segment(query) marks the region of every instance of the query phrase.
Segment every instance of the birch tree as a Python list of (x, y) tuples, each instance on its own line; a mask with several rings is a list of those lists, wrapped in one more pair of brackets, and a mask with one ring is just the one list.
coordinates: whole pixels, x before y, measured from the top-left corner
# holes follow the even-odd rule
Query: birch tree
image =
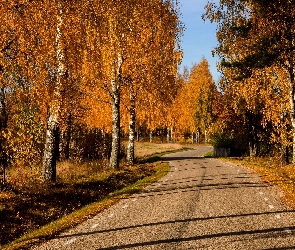
[[(146, 93), (154, 92), (159, 97), (160, 84), (168, 84), (167, 75), (176, 74), (175, 48), (177, 17), (176, 13), (170, 12), (171, 8), (168, 2), (164, 3), (157, 1), (138, 1), (130, 0), (128, 3), (121, 1), (115, 3), (108, 0), (102, 9), (103, 13), (103, 19), (102, 42), (103, 80), (101, 89), (109, 94), (110, 98), (105, 100), (110, 102), (112, 109), (112, 151), (110, 161), (110, 167), (115, 168), (119, 167), (121, 119), (122, 94), (124, 94), (124, 104), (129, 112), (129, 139), (127, 157), (130, 164), (134, 163), (134, 139), (136, 119), (136, 102), (146, 100)], [(160, 72), (160, 64), (162, 69), (165, 73)], [(158, 74), (156, 79), (156, 68)], [(170, 61), (164, 62), (164, 59)]]
[[(132, 49), (130, 49), (131, 57), (131, 62), (129, 65), (129, 74), (126, 82), (129, 90), (130, 106), (129, 110), (130, 114), (129, 127), (129, 138), (127, 152), (127, 160), (130, 164), (134, 164), (134, 147), (135, 135), (136, 113), (143, 108), (148, 108), (144, 105), (150, 105), (150, 115), (160, 113), (165, 117), (164, 113), (171, 101), (176, 88), (175, 81), (177, 66), (180, 61), (177, 57), (180, 50), (179, 45), (179, 41), (181, 33), (181, 29), (177, 11), (170, 2), (161, 3), (157, 1), (147, 1), (138, 5), (138, 11), (140, 15), (136, 14), (135, 16), (141, 16), (142, 20), (133, 19), (137, 24), (132, 29), (134, 34), (140, 35), (133, 35)], [(166, 120), (158, 116), (150, 119), (161, 121)], [(139, 101), (142, 107), (137, 107)], [(161, 109), (161, 112), (156, 112), (156, 109)], [(165, 94), (163, 90), (168, 90)], [(148, 94), (150, 97), (146, 98)]]
[[(215, 122), (216, 116), (214, 111), (214, 107), (216, 104), (216, 100), (218, 100), (219, 92), (218, 94), (217, 88), (213, 79), (211, 73), (209, 69), (209, 65), (207, 60), (203, 58), (199, 64), (191, 71), (190, 78), (191, 84), (198, 86), (197, 94), (195, 98), (196, 98), (195, 111), (195, 122), (196, 126), (203, 134), (207, 135), (211, 125)], [(205, 143), (207, 140), (206, 136), (205, 137)]]
[(56, 42), (56, 59), (57, 65), (55, 85), (53, 92), (53, 97), (49, 107), (49, 114), (47, 122), (46, 137), (43, 162), (43, 182), (53, 181), (53, 183), (56, 179), (56, 160), (57, 142), (56, 144), (58, 134), (59, 124), (60, 115), (59, 115), (61, 104), (61, 90), (65, 75), (65, 60), (64, 49), (62, 41), (63, 37), (63, 33), (62, 29), (64, 16), (64, 12), (62, 2), (59, 0), (57, 2), (57, 17), (55, 44)]
[[(51, 19), (54, 17), (47, 17), (48, 22), (47, 25), (55, 24), (54, 29), (54, 37), (40, 37), (52, 47), (55, 54), (48, 54), (45, 52), (42, 56), (46, 58), (45, 62), (50, 79), (51, 85), (48, 92), (47, 107), (46, 134), (43, 161), (43, 182), (54, 182), (56, 179), (56, 161), (59, 154), (59, 134), (62, 129), (65, 130), (65, 125), (69, 117), (74, 115), (73, 108), (79, 110), (78, 104), (82, 97), (78, 95), (84, 92), (80, 88), (83, 73), (81, 60), (82, 61), (85, 39), (82, 35), (83, 26), (81, 24), (86, 19), (88, 7), (87, 2), (72, 1), (69, 9), (69, 2), (58, 0), (47, 4), (44, 9), (48, 11), (51, 10), (54, 14), (55, 21)], [(46, 88), (44, 82), (41, 87)], [(49, 15), (43, 10), (45, 15)], [(71, 106), (76, 103), (76, 107)], [(72, 29), (71, 25), (75, 26)]]

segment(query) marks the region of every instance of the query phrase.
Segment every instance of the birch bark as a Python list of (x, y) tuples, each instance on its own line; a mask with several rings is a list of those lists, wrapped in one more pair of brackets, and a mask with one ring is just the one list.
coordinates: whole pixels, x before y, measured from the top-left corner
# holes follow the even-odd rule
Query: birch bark
[(135, 157), (134, 158), (135, 140), (135, 132), (136, 116), (135, 97), (133, 86), (131, 86), (130, 89), (130, 112), (129, 131), (129, 137), (127, 151), (127, 160), (128, 164), (133, 165)]
[(121, 71), (123, 60), (122, 55), (118, 52), (118, 57), (116, 61), (113, 63), (112, 72), (111, 86), (112, 96), (111, 100), (112, 102), (112, 147), (110, 161), (110, 167), (113, 168), (119, 168), (119, 164), (120, 144), (120, 95), (121, 75)]
[(61, 93), (62, 79), (65, 73), (64, 53), (62, 43), (62, 30), (61, 30), (63, 23), (63, 12), (61, 4), (61, 1), (59, 1), (57, 6), (58, 10), (57, 21), (56, 36), (55, 40), (56, 44), (56, 58), (57, 62), (56, 83), (54, 90), (52, 103), (49, 108), (49, 115), (47, 123), (46, 136), (44, 152), (43, 159), (43, 182), (56, 182), (56, 162), (57, 154), (56, 156), (57, 148), (57, 141), (59, 123), (60, 101), (61, 97)]
[(167, 143), (170, 143), (170, 130), (168, 126), (167, 129)]
[(199, 144), (200, 144), (200, 129), (198, 126), (196, 134), (196, 143)]
[(153, 140), (153, 131), (150, 131), (149, 136), (149, 141), (152, 142)]
[(290, 66), (289, 70), (290, 80), (290, 101), (290, 116), (292, 127), (292, 162), (294, 165), (295, 161), (295, 84), (294, 80), (295, 76), (293, 67)]

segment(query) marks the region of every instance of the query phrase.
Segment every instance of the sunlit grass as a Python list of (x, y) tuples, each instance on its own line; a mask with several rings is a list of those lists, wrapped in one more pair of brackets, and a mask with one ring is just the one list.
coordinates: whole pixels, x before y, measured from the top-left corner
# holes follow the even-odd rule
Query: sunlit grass
[[(130, 166), (124, 165), (118, 170), (109, 169), (107, 162), (97, 161), (78, 163), (67, 161), (58, 163), (57, 168), (57, 182), (62, 184), (61, 188), (70, 188), (70, 192), (75, 185), (85, 185), (85, 183), (95, 183), (99, 181), (105, 182), (105, 180), (116, 180), (123, 183), (116, 186), (122, 186), (123, 188), (108, 194), (105, 198), (91, 204), (82, 206), (71, 213), (38, 229), (26, 234), (20, 238), (5, 246), (0, 246), (1, 249), (21, 249), (26, 248), (31, 245), (49, 238), (58, 233), (81, 222), (107, 208), (115, 203), (122, 198), (139, 191), (146, 186), (160, 179), (171, 169), (167, 163), (162, 163), (160, 157), (166, 152), (174, 152), (182, 149), (182, 146), (170, 144), (165, 145), (163, 144), (138, 143), (136, 146), (138, 150), (136, 156), (141, 158), (140, 163), (134, 166)], [(40, 181), (37, 176), (42, 172), (37, 168), (33, 171), (29, 169), (23, 172), (24, 176), (20, 179), (24, 178)], [(12, 192), (0, 192), (0, 212), (5, 206), (1, 204), (1, 200), (7, 200), (12, 199), (15, 194)], [(10, 169), (10, 181), (14, 180), (18, 182), (20, 175), (20, 171), (16, 169)], [(126, 185), (125, 183), (131, 183), (130, 180), (135, 178), (140, 179), (134, 183)], [(46, 210), (47, 212), (46, 217), (51, 212)], [(37, 214), (41, 211), (32, 211)], [(143, 171), (148, 171), (144, 176)], [(150, 163), (142, 168), (144, 164)], [(24, 184), (19, 183), (22, 188)], [(153, 155), (154, 151), (158, 153)], [(125, 178), (131, 178), (129, 181)], [(44, 202), (44, 206), (48, 205)], [(25, 187), (30, 189), (30, 186)], [(38, 192), (42, 192), (40, 189)]]
[(77, 163), (69, 161), (67, 161), (61, 162), (57, 164), (57, 178), (58, 182), (67, 183), (71, 183), (75, 182), (79, 183), (87, 181), (93, 181), (102, 180), (106, 178), (111, 174), (112, 174), (113, 170), (109, 169), (108, 165), (106, 160), (101, 160), (99, 161), (92, 161)]
[(175, 150), (179, 150), (183, 148), (183, 145), (170, 143), (157, 144), (151, 143), (140, 143), (136, 142), (135, 145), (135, 156), (138, 158), (140, 158), (152, 155)]
[(205, 159), (206, 158), (210, 158), (213, 157), (213, 153), (212, 152), (208, 152), (204, 154)]
[[(79, 183), (83, 182), (92, 181), (102, 180), (106, 178), (113, 173), (114, 170), (108, 168), (108, 164), (107, 160), (103, 160), (80, 162), (68, 161), (57, 162), (57, 182), (64, 183)], [(30, 186), (41, 182), (42, 174), (42, 169), (41, 165), (37, 165), (33, 167), (28, 167), (24, 166), (20, 167), (11, 167), (7, 169), (6, 178), (7, 183), (15, 187), (20, 188), (24, 186)], [(159, 143), (161, 144), (136, 142), (135, 145), (135, 156), (137, 160), (142, 159), (146, 159), (153, 155), (153, 160), (149, 162), (151, 162), (159, 159), (161, 155), (166, 152), (172, 152), (176, 150), (180, 150), (184, 148), (183, 145), (177, 144)]]
[(114, 204), (123, 198), (140, 191), (145, 187), (160, 179), (168, 173), (170, 169), (168, 163), (157, 162), (155, 168), (156, 172), (152, 175), (144, 178), (120, 190), (114, 192), (110, 194), (104, 199), (100, 201), (90, 204), (74, 212), (39, 229), (27, 234), (0, 249), (11, 250), (21, 249), (27, 247), (32, 244), (35, 244), (49, 238), (66, 229), (82, 222), (86, 219), (100, 212)]
[(22, 186), (29, 185), (33, 183), (40, 182), (41, 180), (41, 167), (37, 165), (31, 167), (23, 166), (18, 166), (20, 167), (13, 166), (6, 169), (6, 182), (11, 185), (17, 188), (21, 188)]

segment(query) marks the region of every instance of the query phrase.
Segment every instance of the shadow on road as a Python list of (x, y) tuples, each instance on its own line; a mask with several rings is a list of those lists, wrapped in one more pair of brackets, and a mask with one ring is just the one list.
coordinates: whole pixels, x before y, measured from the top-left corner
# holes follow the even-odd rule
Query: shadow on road
[(163, 195), (167, 195), (175, 193), (180, 193), (180, 192), (184, 193), (189, 192), (202, 191), (206, 190), (206, 191), (219, 189), (220, 190), (230, 189), (247, 188), (255, 188), (259, 187), (259, 188), (268, 186), (258, 182), (260, 183), (244, 182), (236, 182), (234, 183), (226, 183), (208, 184), (204, 184), (188, 185), (181, 187), (177, 186), (174, 188), (160, 188), (157, 190), (148, 190), (142, 191), (138, 194), (137, 198), (141, 198), (157, 196), (158, 195), (162, 196)]
[[(230, 189), (266, 187), (267, 184), (257, 180), (257, 182), (250, 181), (251, 177), (251, 173), (225, 174), (206, 175), (206, 170), (203, 171), (204, 175), (177, 179), (170, 182), (165, 182), (154, 184), (148, 189), (142, 191), (135, 196), (128, 197), (142, 199), (155, 196), (170, 195), (183, 192), (199, 192), (219, 189), (224, 190)], [(124, 249), (128, 249), (147, 246), (154, 246), (159, 249), (161, 244), (193, 242), (194, 241), (216, 239), (224, 237), (243, 236), (247, 236), (252, 239), (263, 239), (287, 237), (290, 233), (295, 230), (295, 226), (289, 226), (287, 232), (285, 227), (276, 226), (272, 228), (245, 230), (237, 228), (231, 231), (214, 233), (210, 232), (204, 235), (194, 235), (190, 237), (179, 237), (145, 241), (141, 240), (133, 243), (101, 248), (101, 250)], [(164, 225), (171, 226), (172, 229), (175, 224), (181, 224), (203, 222), (207, 223), (212, 220), (223, 219), (246, 218), (250, 221), (254, 221), (256, 217), (263, 216), (284, 214), (291, 213), (291, 217), (295, 215), (295, 210), (281, 210), (279, 211), (272, 211), (252, 213), (224, 215), (212, 217), (195, 217), (183, 219), (166, 221), (154, 222), (100, 230), (57, 236), (56, 239), (65, 238), (91, 236), (107, 233), (118, 232), (123, 234), (130, 230), (142, 229), (146, 227), (152, 227), (145, 230), (157, 231), (157, 227)], [(198, 159), (204, 159), (204, 157), (175, 157), (165, 156), (160, 159), (167, 161), (186, 161)], [(270, 250), (295, 249), (295, 246), (289, 246), (291, 247), (263, 249)], [(198, 167), (191, 166), (190, 170), (200, 168), (208, 168), (200, 163)], [(183, 168), (178, 168), (176, 172), (189, 170), (184, 165)], [(214, 166), (218, 168), (223, 166)], [(241, 176), (244, 174), (248, 176)]]
[[(239, 236), (244, 235), (258, 235), (260, 234), (262, 236), (257, 236), (257, 238), (268, 238), (272, 237), (273, 238), (277, 238), (281, 237), (285, 230), (285, 228), (273, 228), (269, 229), (259, 230), (233, 232), (221, 233), (206, 235), (198, 236), (183, 238), (176, 238), (159, 240), (137, 243), (129, 244), (111, 247), (104, 248), (100, 248), (100, 250), (107, 250), (126, 249), (143, 246), (153, 246), (161, 244), (176, 243), (195, 241), (200, 240), (207, 239), (211, 239), (223, 237)], [(276, 248), (272, 249), (267, 249), (270, 250), (291, 249), (295, 249), (294, 245), (293, 247)], [(294, 231), (295, 227), (291, 227), (290, 229)], [(263, 235), (266, 234), (268, 235)]]
[(166, 156), (162, 156), (161, 159), (167, 161), (174, 161), (189, 160), (203, 159), (207, 159), (205, 157), (201, 156), (190, 157), (186, 156), (185, 157), (181, 156), (183, 157), (169, 156), (170, 155)]
[(290, 246), (288, 247), (277, 248), (273, 248), (261, 249), (264, 250), (286, 250), (289, 249), (287, 250), (294, 249), (295, 249), (295, 246)]
[[(273, 228), (257, 230), (248, 230), (227, 232), (221, 233), (211, 234), (189, 237), (166, 239), (128, 244), (110, 247), (104, 248), (100, 248), (101, 250), (116, 249), (125, 249), (137, 247), (142, 246), (149, 246), (168, 243), (174, 243), (194, 241), (198, 240), (207, 239), (212, 239), (222, 237), (226, 237), (244, 235), (254, 235), (258, 238), (282, 237), (282, 234), (286, 234), (286, 228), (282, 227), (276, 227), (278, 228)], [(192, 218), (181, 220), (168, 221), (151, 223), (130, 226), (111, 229), (88, 232), (68, 235), (62, 235), (55, 238), (63, 238), (84, 236), (97, 234), (104, 233), (114, 232), (126, 230), (135, 229), (146, 227), (165, 225), (169, 224), (182, 223), (192, 222), (199, 221), (205, 221), (219, 219), (233, 218), (255, 216), (269, 215), (276, 214), (291, 213), (295, 213), (295, 210), (289, 210), (287, 211), (264, 212), (262, 213), (253, 213), (237, 215), (233, 215), (221, 216), (202, 218)], [(266, 249), (264, 250), (287, 249), (295, 249), (295, 247), (289, 247), (287, 248), (282, 248)], [(295, 227), (289, 227), (288, 230), (295, 230)]]

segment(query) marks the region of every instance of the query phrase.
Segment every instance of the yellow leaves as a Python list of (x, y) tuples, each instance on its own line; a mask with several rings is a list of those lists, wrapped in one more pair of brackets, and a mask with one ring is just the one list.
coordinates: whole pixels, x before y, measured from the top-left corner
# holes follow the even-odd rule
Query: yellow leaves
[[(183, 81), (182, 88), (178, 92), (174, 105), (173, 114), (174, 119), (176, 119), (177, 129), (179, 131), (184, 132), (188, 130), (192, 132), (196, 131), (197, 127), (201, 127), (204, 131), (210, 122), (211, 114), (207, 110), (210, 105), (212, 105), (210, 98), (213, 98), (217, 91), (208, 67), (208, 63), (204, 58), (199, 64), (195, 64), (192, 68), (189, 77), (188, 81)], [(198, 118), (196, 115), (198, 112)], [(206, 116), (206, 121), (204, 120)]]
[[(156, 0), (129, 1), (60, 1), (62, 6), (58, 6), (58, 1), (43, 0), (41, 5), (39, 1), (17, 0), (19, 1), (2, 1), (0, 7), (0, 65), (3, 69), (0, 76), (1, 84), (9, 90), (7, 99), (9, 118), (8, 128), (2, 133), (7, 142), (7, 151), (18, 164), (41, 159), (42, 145), (44, 141), (44, 131), (50, 110), (54, 110), (60, 118), (58, 124), (62, 133), (65, 131), (69, 114), (73, 117), (74, 122), (82, 126), (99, 128), (108, 133), (111, 129), (111, 107), (110, 82), (113, 76), (118, 53), (121, 53), (124, 59), (120, 81), (122, 93), (121, 105), (123, 126), (128, 127), (128, 109), (124, 108), (130, 104), (128, 88), (132, 85), (136, 96), (137, 112), (140, 124), (147, 123), (151, 128), (168, 125), (168, 112), (178, 86), (174, 85), (177, 66), (181, 56), (181, 52), (175, 50), (175, 36), (177, 32), (177, 17), (172, 14), (170, 3)], [(62, 75), (57, 74), (62, 60), (63, 66)], [(15, 10), (15, 4), (22, 5), (22, 9)], [(64, 56), (60, 59), (57, 54)], [(62, 15), (58, 15), (61, 10)]]
[(2, 134), (3, 138), (7, 139), (8, 140), (12, 138), (12, 134), (10, 130), (6, 131), (2, 131)]

